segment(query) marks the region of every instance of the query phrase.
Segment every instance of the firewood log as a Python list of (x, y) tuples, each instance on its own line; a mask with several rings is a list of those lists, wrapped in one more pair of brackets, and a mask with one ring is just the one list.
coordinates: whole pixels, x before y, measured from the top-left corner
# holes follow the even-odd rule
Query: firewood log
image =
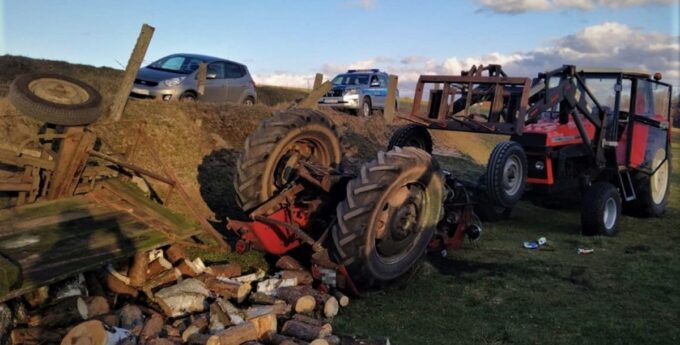
[(297, 279), (293, 278), (294, 279), (285, 279), (271, 278), (257, 283), (257, 292), (269, 295), (275, 294), (275, 292), (278, 288), (285, 287), (290, 287), (298, 285)]
[(278, 259), (275, 265), (278, 268), (284, 270), (305, 270), (305, 268), (300, 262), (293, 258), (289, 256), (285, 255)]
[(206, 269), (199, 257), (197, 260), (191, 261), (187, 259), (183, 259), (178, 262), (177, 267), (184, 276), (192, 277), (196, 277), (200, 275)]
[(168, 337), (173, 337), (180, 338), (181, 337), (181, 333), (179, 329), (171, 325), (167, 325), (167, 323), (163, 328), (163, 330)]
[(134, 338), (134, 336), (127, 330), (121, 328), (111, 327), (107, 326), (100, 321), (96, 320), (91, 320), (79, 324), (71, 329), (64, 337), (61, 342), (61, 345), (116, 345), (124, 343), (126, 339)]
[(145, 344), (150, 340), (157, 337), (163, 329), (164, 324), (165, 320), (160, 314), (153, 313), (146, 321), (142, 330), (139, 338), (140, 344)]
[(316, 319), (303, 314), (295, 314), (292, 319), (313, 325), (324, 328), (329, 334), (332, 333), (332, 326), (330, 323), (324, 322), (321, 320)]
[(303, 270), (282, 270), (281, 273), (281, 279), (296, 279), (299, 285), (312, 285), (314, 279), (309, 271)]
[(155, 338), (150, 340), (147, 344), (148, 345), (180, 345), (183, 343), (181, 338), (177, 337), (167, 337), (165, 338)]
[(184, 342), (188, 342), (189, 338), (195, 334), (199, 334), (203, 332), (208, 328), (209, 322), (207, 317), (203, 316), (193, 321), (182, 333), (181, 337)]
[(245, 316), (241, 310), (235, 307), (232, 303), (227, 300), (223, 298), (217, 298), (215, 302), (216, 302), (218, 306), (222, 309), (224, 313), (228, 315), (230, 320), (231, 324), (238, 325), (245, 322)]
[(166, 258), (173, 264), (175, 264), (179, 261), (183, 259), (188, 259), (189, 257), (187, 253), (186, 252), (185, 248), (179, 245), (175, 244), (176, 245), (171, 245), (167, 250), (166, 248), (165, 254)]
[(153, 289), (157, 288), (162, 286), (176, 281), (181, 278), (181, 272), (177, 268), (173, 268), (175, 269), (168, 270), (160, 274), (152, 279), (147, 281), (144, 286), (143, 290), (148, 297), (153, 300), (154, 298)]
[(233, 280), (243, 283), (250, 283), (261, 280), (265, 277), (266, 273), (263, 270), (259, 269), (256, 272), (249, 274), (237, 277), (234, 277)]
[(235, 281), (226, 281), (220, 278), (210, 277), (205, 282), (205, 286), (211, 291), (225, 298), (234, 300), (238, 303), (242, 303), (248, 296), (251, 290), (251, 284), (242, 283)]
[(283, 287), (279, 288), (275, 291), (275, 295), (290, 304), (294, 310), (298, 313), (306, 313), (310, 312), (314, 310), (316, 306), (316, 300), (314, 296), (308, 294), (306, 290), (301, 289), (303, 286), (295, 286), (291, 287)]
[(200, 333), (195, 333), (188, 337), (186, 344), (193, 345), (205, 345), (211, 336), (210, 334)]
[(25, 301), (32, 307), (36, 307), (41, 305), (46, 302), (49, 298), (50, 294), (49, 293), (49, 286), (43, 286), (27, 293), (23, 296)]
[(149, 258), (148, 253), (144, 252), (139, 252), (134, 255), (133, 259), (132, 264), (129, 271), (130, 286), (137, 288), (141, 288), (144, 284), (146, 280), (147, 274), (148, 264), (149, 264), (148, 260)]
[(52, 304), (38, 310), (33, 315), (29, 316), (28, 325), (32, 327), (43, 327), (49, 329), (51, 329), (68, 326), (76, 322), (82, 321), (88, 319), (88, 310), (87, 305), (82, 297), (77, 296), (62, 299)]
[(130, 304), (126, 304), (124, 307), (118, 310), (119, 322), (120, 327), (131, 331), (136, 334), (140, 333), (144, 325), (144, 321), (142, 311), (138, 306)]
[(111, 312), (106, 314), (105, 314), (94, 317), (93, 319), (101, 321), (105, 324), (109, 326), (116, 327), (119, 325), (119, 317), (117, 312)]
[(85, 273), (85, 281), (89, 296), (101, 296), (106, 297), (106, 292), (103, 287), (100, 278), (96, 273), (92, 272)]
[(109, 290), (115, 293), (119, 294), (128, 295), (133, 298), (137, 298), (139, 291), (129, 286), (129, 280), (127, 284), (125, 281), (121, 280), (115, 275), (108, 271), (105, 278), (106, 285)]
[(338, 301), (338, 302), (341, 307), (345, 307), (348, 306), (349, 302), (349, 297), (337, 290), (333, 292), (334, 298), (335, 296)]
[(89, 297), (85, 297), (84, 299), (87, 305), (88, 317), (91, 318), (110, 313), (110, 307), (108, 301), (105, 297), (101, 296), (91, 296)]
[(170, 317), (175, 317), (182, 316), (188, 313), (201, 312), (207, 309), (208, 305), (206, 299), (212, 294), (201, 281), (194, 279), (186, 279), (180, 283), (160, 290), (155, 295), (155, 299), (158, 304), (166, 315)]
[(325, 339), (327, 338), (319, 338), (310, 342), (309, 345), (329, 345), (329, 342)]
[(16, 345), (36, 345), (48, 343), (59, 343), (64, 336), (64, 332), (56, 330), (49, 330), (42, 328), (34, 328), (15, 328), (10, 333), (9, 339), (11, 344)]
[(247, 341), (258, 340), (258, 335), (256, 325), (246, 321), (245, 323), (235, 326), (229, 328), (216, 335), (211, 336), (206, 343), (208, 345), (239, 345)]
[(310, 341), (330, 335), (330, 332), (325, 328), (313, 325), (303, 322), (295, 320), (287, 320), (284, 324), (281, 330), (282, 334), (291, 336), (306, 341)]
[(264, 335), (263, 340), (266, 344), (271, 345), (303, 345), (302, 341), (283, 335), (279, 334), (274, 331), (268, 332)]
[(242, 345), (263, 345), (263, 344), (257, 341), (248, 341), (241, 344)]
[(249, 319), (248, 322), (249, 322), (255, 325), (257, 333), (257, 338), (260, 339), (268, 332), (277, 330), (277, 315), (273, 312), (269, 312), (271, 313), (259, 315)]
[(341, 340), (338, 336), (334, 335), (329, 335), (325, 337), (322, 339), (326, 340), (329, 345), (339, 345), (341, 344)]
[(85, 278), (82, 273), (75, 276), (54, 284), (50, 288), (50, 292), (53, 296), (53, 300), (57, 300), (70, 297), (77, 296), (87, 296), (87, 288), (85, 282)]
[(254, 304), (271, 305), (276, 303), (277, 299), (273, 296), (269, 295), (259, 292), (254, 292), (256, 293), (251, 293), (249, 296), (249, 301)]
[(325, 317), (329, 318), (333, 317), (337, 315), (339, 311), (339, 304), (336, 298), (320, 291), (314, 289), (308, 286), (300, 286), (299, 288), (302, 293), (313, 296), (316, 302), (317, 308), (321, 310)]
[(171, 263), (166, 259), (164, 257), (160, 257), (149, 264), (147, 271), (147, 276), (148, 278), (152, 278), (160, 274), (161, 273), (170, 269), (173, 267)]
[(232, 325), (230, 318), (222, 308), (216, 303), (210, 304), (209, 321), (210, 321), (209, 328), (210, 332), (214, 334), (219, 332), (223, 330), (227, 327)]
[(246, 319), (251, 319), (263, 315), (267, 314), (272, 313), (278, 316), (283, 316), (288, 315), (291, 311), (292, 307), (283, 301), (279, 301), (271, 305), (254, 305), (245, 310), (243, 313)]
[(219, 277), (230, 278), (234, 277), (241, 276), (242, 272), (241, 266), (237, 264), (223, 264), (219, 265), (213, 265), (205, 268), (205, 272), (211, 275)]

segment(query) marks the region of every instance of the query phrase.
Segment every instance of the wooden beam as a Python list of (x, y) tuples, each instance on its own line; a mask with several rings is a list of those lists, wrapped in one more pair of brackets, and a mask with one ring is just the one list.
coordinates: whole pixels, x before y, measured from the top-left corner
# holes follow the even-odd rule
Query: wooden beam
[(25, 155), (17, 156), (17, 152), (5, 149), (0, 148), (0, 162), (11, 165), (17, 166), (19, 167), (32, 166), (51, 171), (55, 169), (55, 162), (46, 159), (27, 156)]
[(206, 77), (207, 79), (207, 63), (201, 63), (198, 70), (197, 77), (197, 92), (200, 98), (203, 94), (204, 96)]
[(384, 118), (387, 123), (393, 123), (396, 111), (396, 102), (398, 101), (396, 98), (396, 93), (398, 81), (398, 76), (394, 75), (389, 75), (389, 78), (387, 94), (385, 102), (384, 111)]
[(134, 82), (134, 80), (141, 65), (153, 35), (155, 29), (145, 23), (142, 28), (136, 44), (128, 62), (124, 75), (119, 88), (112, 105), (110, 115), (113, 120), (117, 121), (121, 119), (126, 104)]
[(315, 108), (317, 105), (319, 99), (324, 95), (330, 91), (332, 87), (332, 83), (330, 81), (326, 81), (326, 82), (320, 85), (319, 87), (312, 90), (308, 96), (298, 103), (298, 108)]
[(323, 74), (319, 73), (316, 73), (314, 82), (312, 90), (319, 88), (321, 85), (323, 81)]

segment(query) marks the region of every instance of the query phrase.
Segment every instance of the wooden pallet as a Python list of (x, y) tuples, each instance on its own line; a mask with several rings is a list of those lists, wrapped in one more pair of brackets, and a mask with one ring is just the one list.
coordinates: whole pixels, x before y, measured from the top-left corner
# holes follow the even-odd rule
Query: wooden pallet
[(56, 200), (37, 203), (6, 210), (0, 210), (0, 302), (19, 296), (38, 287), (55, 282), (78, 273), (94, 269), (133, 255), (137, 252), (160, 247), (177, 240), (184, 240), (202, 231), (199, 225), (146, 198), (139, 190), (116, 179), (112, 179), (100, 184), (96, 190), (87, 194)]

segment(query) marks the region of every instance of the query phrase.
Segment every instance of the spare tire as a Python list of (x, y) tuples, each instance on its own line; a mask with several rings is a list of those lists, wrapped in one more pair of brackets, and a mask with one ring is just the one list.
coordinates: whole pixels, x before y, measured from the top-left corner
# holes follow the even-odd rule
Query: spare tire
[(92, 123), (102, 115), (101, 105), (102, 97), (93, 87), (79, 80), (65, 76), (56, 74), (37, 73), (21, 75), (12, 82), (9, 92), (10, 102), (20, 111), (26, 115), (52, 124), (64, 126), (80, 126)]
[(511, 208), (520, 200), (525, 190), (527, 178), (527, 164), (526, 153), (520, 144), (510, 141), (506, 141), (496, 145), (491, 154), (487, 165), (486, 180), (487, 195), (492, 203), (496, 205)]
[(395, 147), (392, 151), (378, 153), (377, 159), (362, 165), (359, 175), (347, 184), (346, 200), (339, 203), (336, 210), (337, 222), (332, 229), (333, 253), (335, 261), (346, 266), (353, 280), (361, 286), (371, 287), (383, 283), (392, 283), (409, 272), (424, 254), (442, 214), (444, 193), (444, 184), (442, 174), (436, 161), (424, 151), (413, 147)]
[(340, 141), (337, 131), (333, 123), (322, 114), (313, 110), (303, 109), (294, 109), (275, 114), (273, 117), (262, 122), (255, 132), (249, 135), (246, 141), (243, 156), (237, 160), (237, 168), (234, 184), (237, 196), (237, 202), (244, 212), (249, 212), (272, 197), (288, 183), (293, 178), (291, 170), (294, 160), (301, 160), (323, 168), (339, 168), (342, 156)]

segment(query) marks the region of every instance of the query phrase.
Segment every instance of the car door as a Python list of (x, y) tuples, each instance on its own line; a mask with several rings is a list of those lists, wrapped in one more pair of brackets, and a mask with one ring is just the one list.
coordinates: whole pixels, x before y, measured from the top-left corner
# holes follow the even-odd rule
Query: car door
[(212, 102), (226, 102), (228, 95), (228, 91), (226, 81), (226, 66), (224, 62), (219, 61), (208, 64), (207, 69), (207, 77), (206, 77), (204, 93), (200, 98), (202, 100)]
[(226, 64), (226, 81), (228, 92), (228, 101), (230, 102), (239, 103), (243, 101), (241, 98), (248, 85), (248, 81), (246, 77), (245, 69), (239, 64), (228, 62)]
[(386, 81), (382, 79), (380, 75), (372, 75), (369, 84), (369, 88), (371, 96), (373, 106), (379, 108), (384, 108), (385, 101), (387, 93), (387, 85)]

